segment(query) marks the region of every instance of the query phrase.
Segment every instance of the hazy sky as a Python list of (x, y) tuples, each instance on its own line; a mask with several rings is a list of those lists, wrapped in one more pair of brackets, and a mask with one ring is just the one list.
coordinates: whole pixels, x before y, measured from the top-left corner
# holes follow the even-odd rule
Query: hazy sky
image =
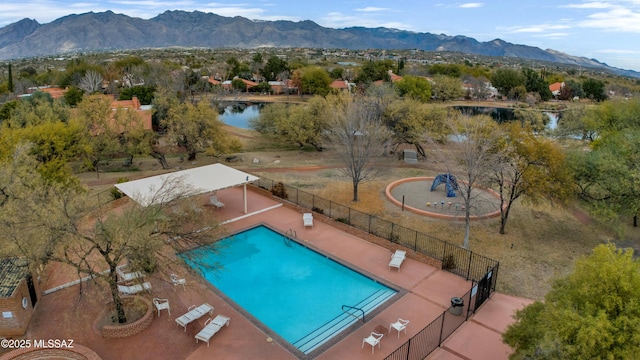
[(487, 41), (499, 38), (509, 42), (557, 50), (573, 55), (594, 58), (613, 66), (640, 71), (640, 0), (585, 1), (515, 0), (469, 2), (452, 2), (421, 0), (398, 0), (392, 1), (362, 0), (285, 0), (222, 1), (215, 2), (182, 0), (170, 1), (140, 0), (123, 0), (86, 2), (35, 0), (25, 0), (0, 3), (0, 28), (25, 18), (30, 18), (44, 24), (66, 15), (110, 10), (114, 12), (145, 19), (151, 18), (167, 10), (177, 10), (210, 12), (223, 16), (242, 16), (250, 19), (303, 21), (311, 20), (324, 27), (341, 28), (354, 26), (375, 27), (386, 27), (412, 31), (451, 35), (465, 35), (481, 41)]

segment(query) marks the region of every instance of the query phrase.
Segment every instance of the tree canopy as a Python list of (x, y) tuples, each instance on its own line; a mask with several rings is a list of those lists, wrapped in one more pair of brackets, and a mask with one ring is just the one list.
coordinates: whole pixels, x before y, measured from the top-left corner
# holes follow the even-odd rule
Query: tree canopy
[(167, 129), (167, 136), (175, 144), (184, 148), (188, 156), (189, 161), (195, 160), (198, 153), (206, 153), (209, 155), (219, 156), (226, 153), (231, 153), (239, 151), (241, 147), (239, 140), (237, 138), (228, 136), (222, 127), (224, 124), (218, 119), (218, 112), (205, 101), (200, 101), (196, 106), (189, 103), (175, 104), (168, 111), (167, 117), (161, 121), (161, 125)]
[(633, 259), (633, 250), (617, 249), (613, 243), (596, 247), (591, 255), (578, 260), (572, 273), (555, 281), (553, 288), (545, 297), (544, 302), (538, 301), (516, 313), (516, 322), (509, 326), (503, 335), (503, 340), (515, 350), (509, 358), (513, 360), (524, 359), (640, 359), (640, 264)]

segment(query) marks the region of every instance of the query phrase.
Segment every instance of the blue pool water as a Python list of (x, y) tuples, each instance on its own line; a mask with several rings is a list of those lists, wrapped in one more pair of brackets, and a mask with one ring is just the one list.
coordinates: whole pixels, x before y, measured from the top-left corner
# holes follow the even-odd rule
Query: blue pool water
[(222, 264), (223, 268), (215, 273), (204, 273), (204, 277), (238, 305), (280, 336), (304, 353), (309, 353), (358, 320), (342, 311), (343, 305), (361, 308), (368, 313), (395, 295), (396, 291), (342, 265), (264, 226), (259, 226), (217, 242), (217, 253), (205, 248), (194, 251), (209, 251), (206, 262)]

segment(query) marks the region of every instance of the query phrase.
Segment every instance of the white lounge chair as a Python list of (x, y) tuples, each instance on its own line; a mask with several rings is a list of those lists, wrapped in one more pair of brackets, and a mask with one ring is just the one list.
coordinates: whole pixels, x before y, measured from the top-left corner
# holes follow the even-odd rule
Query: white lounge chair
[(156, 307), (158, 314), (158, 318), (160, 315), (160, 311), (166, 309), (170, 316), (170, 305), (168, 299), (153, 298), (153, 302), (155, 307)]
[(383, 334), (375, 333), (376, 332), (371, 332), (369, 336), (365, 338), (363, 338), (362, 347), (363, 349), (366, 342), (372, 346), (372, 355), (374, 352), (375, 344), (376, 346), (377, 344), (380, 350), (380, 341), (383, 336)]
[(406, 251), (400, 250), (396, 250), (394, 254), (391, 255), (391, 260), (389, 263), (389, 270), (393, 267), (397, 268), (399, 272), (400, 268), (401, 264), (402, 264), (406, 257)]
[(118, 291), (122, 293), (127, 295), (131, 295), (139, 293), (146, 290), (146, 291), (150, 291), (151, 289), (151, 285), (149, 282), (145, 282), (141, 284), (128, 285), (124, 285), (118, 284)]
[(127, 265), (123, 266), (116, 267), (116, 271), (119, 278), (119, 281), (124, 282), (130, 282), (138, 278), (140, 278), (144, 277), (144, 273), (139, 271), (135, 272), (127, 272), (123, 270), (126, 266)]
[(190, 306), (187, 313), (179, 317), (175, 320), (177, 324), (184, 327), (184, 331), (186, 332), (186, 326), (190, 323), (198, 319), (203, 316), (207, 313), (213, 314), (214, 307), (206, 303), (204, 303), (197, 307), (194, 305)]
[(185, 288), (186, 283), (186, 279), (182, 278), (180, 278), (175, 274), (170, 274), (170, 278), (174, 286), (174, 292), (175, 290), (175, 286), (181, 285), (183, 286), (183, 290), (187, 290)]
[(392, 328), (398, 331), (398, 338), (401, 331), (404, 330), (404, 331), (406, 335), (406, 328), (409, 323), (409, 320), (405, 320), (401, 318), (397, 318), (399, 319), (395, 322), (390, 324), (390, 326), (388, 332), (390, 332)]
[(224, 326), (229, 326), (230, 318), (222, 315), (218, 315), (214, 318), (209, 318), (205, 323), (204, 327), (195, 337), (197, 344), (198, 340), (204, 341), (207, 343), (207, 347), (209, 347), (209, 342), (212, 337)]
[(303, 215), (303, 219), (304, 227), (305, 227), (309, 226), (313, 228), (313, 214), (311, 213), (304, 213)]
[(225, 206), (225, 204), (220, 201), (217, 197), (216, 195), (211, 195), (209, 198), (209, 204), (219, 209)]

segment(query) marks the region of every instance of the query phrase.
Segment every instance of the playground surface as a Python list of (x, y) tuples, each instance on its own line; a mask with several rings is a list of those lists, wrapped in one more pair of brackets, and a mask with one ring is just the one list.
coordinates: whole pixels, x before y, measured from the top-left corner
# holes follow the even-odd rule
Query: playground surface
[[(387, 192), (396, 202), (400, 206), (404, 205), (416, 209), (418, 214), (427, 215), (433, 214), (436, 218), (440, 215), (448, 216), (452, 219), (461, 219), (465, 215), (464, 200), (459, 196), (449, 197), (447, 193), (446, 184), (442, 183), (437, 186), (431, 191), (432, 185), (434, 182), (434, 177), (415, 177), (402, 179), (393, 183), (388, 186)], [(490, 191), (474, 188), (472, 191), (472, 205), (470, 209), (470, 215), (473, 217), (487, 217), (499, 215), (499, 209), (500, 203), (499, 199), (495, 193)]]

